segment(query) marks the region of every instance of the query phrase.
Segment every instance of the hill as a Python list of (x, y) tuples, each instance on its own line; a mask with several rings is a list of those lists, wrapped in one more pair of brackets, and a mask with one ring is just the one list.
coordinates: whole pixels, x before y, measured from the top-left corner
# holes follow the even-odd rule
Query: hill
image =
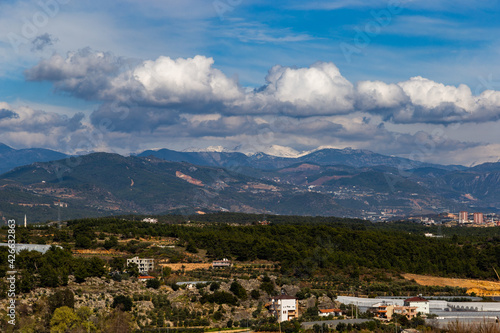
[(24, 149), (14, 149), (0, 142), (0, 174), (8, 171), (16, 167), (31, 164), (35, 162), (44, 162), (66, 158), (68, 155), (47, 149), (36, 148)]

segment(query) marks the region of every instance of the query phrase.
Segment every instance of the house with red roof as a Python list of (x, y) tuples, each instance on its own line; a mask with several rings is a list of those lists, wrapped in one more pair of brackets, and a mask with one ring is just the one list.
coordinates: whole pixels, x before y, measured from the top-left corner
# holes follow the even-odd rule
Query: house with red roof
[(417, 308), (417, 313), (425, 314), (429, 314), (430, 313), (429, 306), (429, 301), (420, 295), (420, 296), (409, 298), (404, 301), (404, 305), (406, 306), (415, 307)]
[(330, 315), (335, 316), (342, 316), (343, 314), (342, 310), (340, 309), (319, 309), (318, 314), (318, 316), (322, 317), (326, 317)]
[(141, 275), (143, 276), (139, 276), (138, 279), (140, 281), (146, 281), (151, 279), (155, 279), (155, 277), (147, 275)]

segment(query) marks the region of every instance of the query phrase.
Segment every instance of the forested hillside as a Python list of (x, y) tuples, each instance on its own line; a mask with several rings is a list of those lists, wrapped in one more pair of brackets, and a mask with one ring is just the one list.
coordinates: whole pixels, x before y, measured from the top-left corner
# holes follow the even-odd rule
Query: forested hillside
[[(205, 249), (210, 257), (217, 259), (226, 257), (241, 261), (260, 259), (279, 262), (283, 274), (292, 276), (305, 277), (318, 273), (334, 272), (342, 271), (354, 274), (361, 268), (455, 277), (484, 278), (494, 278), (495, 274), (492, 267), (500, 267), (500, 237), (496, 229), (490, 229), (486, 235), (480, 235), (485, 231), (455, 228), (447, 230), (448, 235), (443, 238), (427, 238), (422, 234), (429, 230), (416, 226), (411, 234), (397, 223), (387, 224), (375, 224), (353, 220), (349, 222), (343, 219), (329, 218), (271, 216), (267, 219), (274, 222), (270, 225), (230, 225), (226, 223), (210, 223), (191, 220), (190, 224), (162, 224), (154, 225), (111, 218), (107, 219), (89, 219), (70, 222), (70, 227), (88, 231), (90, 238), (94, 232), (119, 233), (125, 235), (175, 237), (198, 249)], [(231, 214), (216, 214), (200, 217), (205, 220), (230, 220)], [(246, 214), (238, 214), (232, 221), (245, 220), (247, 224), (252, 218), (243, 218)]]

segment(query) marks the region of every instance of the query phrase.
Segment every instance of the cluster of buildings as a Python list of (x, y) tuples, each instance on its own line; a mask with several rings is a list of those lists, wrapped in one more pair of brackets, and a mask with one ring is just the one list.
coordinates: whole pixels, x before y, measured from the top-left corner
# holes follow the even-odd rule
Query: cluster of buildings
[[(391, 321), (395, 315), (405, 316), (409, 320), (420, 315), (424, 317), (430, 313), (430, 308), (429, 301), (421, 296), (407, 298), (401, 305), (400, 302), (389, 302), (386, 300), (372, 304), (365, 309), (372, 313), (376, 319), (384, 321)], [(298, 300), (294, 297), (286, 295), (273, 296), (266, 305), (272, 315), (276, 317), (278, 322), (288, 321), (299, 317), (299, 309)], [(333, 317), (343, 316), (344, 312), (340, 309), (319, 309), (318, 316), (322, 317), (335, 316)]]
[[(126, 260), (128, 261), (127, 262), (127, 267), (131, 264), (136, 264), (141, 274), (146, 274), (151, 271), (153, 271), (155, 266), (154, 259), (146, 258), (140, 258), (137, 256)], [(215, 268), (228, 268), (232, 266), (232, 262), (228, 259), (226, 258), (221, 259), (223, 260), (214, 260), (212, 263), (212, 267)]]
[(440, 215), (432, 217), (410, 217), (409, 220), (418, 221), (426, 225), (430, 225), (441, 224), (445, 226), (456, 226), (481, 227), (489, 227), (500, 226), (500, 216), (494, 213), (490, 213), (476, 212), (470, 213), (466, 211), (461, 211), (457, 214), (451, 213), (438, 214)]
[(461, 224), (466, 224), (483, 225), (489, 223), (491, 223), (497, 226), (500, 226), (500, 219), (495, 215), (497, 214), (490, 214), (486, 215), (481, 212), (478, 212), (470, 213), (466, 211), (460, 211), (458, 215), (458, 223)]
[(419, 314), (426, 316), (425, 315), (429, 314), (429, 301), (419, 296), (406, 299), (403, 305), (391, 304), (384, 302), (377, 303), (372, 306), (368, 311), (372, 312), (377, 319), (390, 321), (394, 315), (406, 316), (405, 317), (410, 320), (415, 317)]

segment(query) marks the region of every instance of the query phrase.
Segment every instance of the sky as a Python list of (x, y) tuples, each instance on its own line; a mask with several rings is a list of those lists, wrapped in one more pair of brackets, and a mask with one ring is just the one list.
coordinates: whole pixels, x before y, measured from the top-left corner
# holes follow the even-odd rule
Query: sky
[(252, 0), (86, 0), (5, 0), (0, 2), (0, 142), (15, 148), (42, 147), (72, 154), (100, 151), (128, 154), (150, 149), (168, 148), (177, 150), (222, 149), (251, 153), (263, 151), (271, 154), (291, 156), (323, 147), (364, 149), (431, 163), (472, 165), (500, 160), (500, 40), (500, 1), (398, 0), (274, 1)]

